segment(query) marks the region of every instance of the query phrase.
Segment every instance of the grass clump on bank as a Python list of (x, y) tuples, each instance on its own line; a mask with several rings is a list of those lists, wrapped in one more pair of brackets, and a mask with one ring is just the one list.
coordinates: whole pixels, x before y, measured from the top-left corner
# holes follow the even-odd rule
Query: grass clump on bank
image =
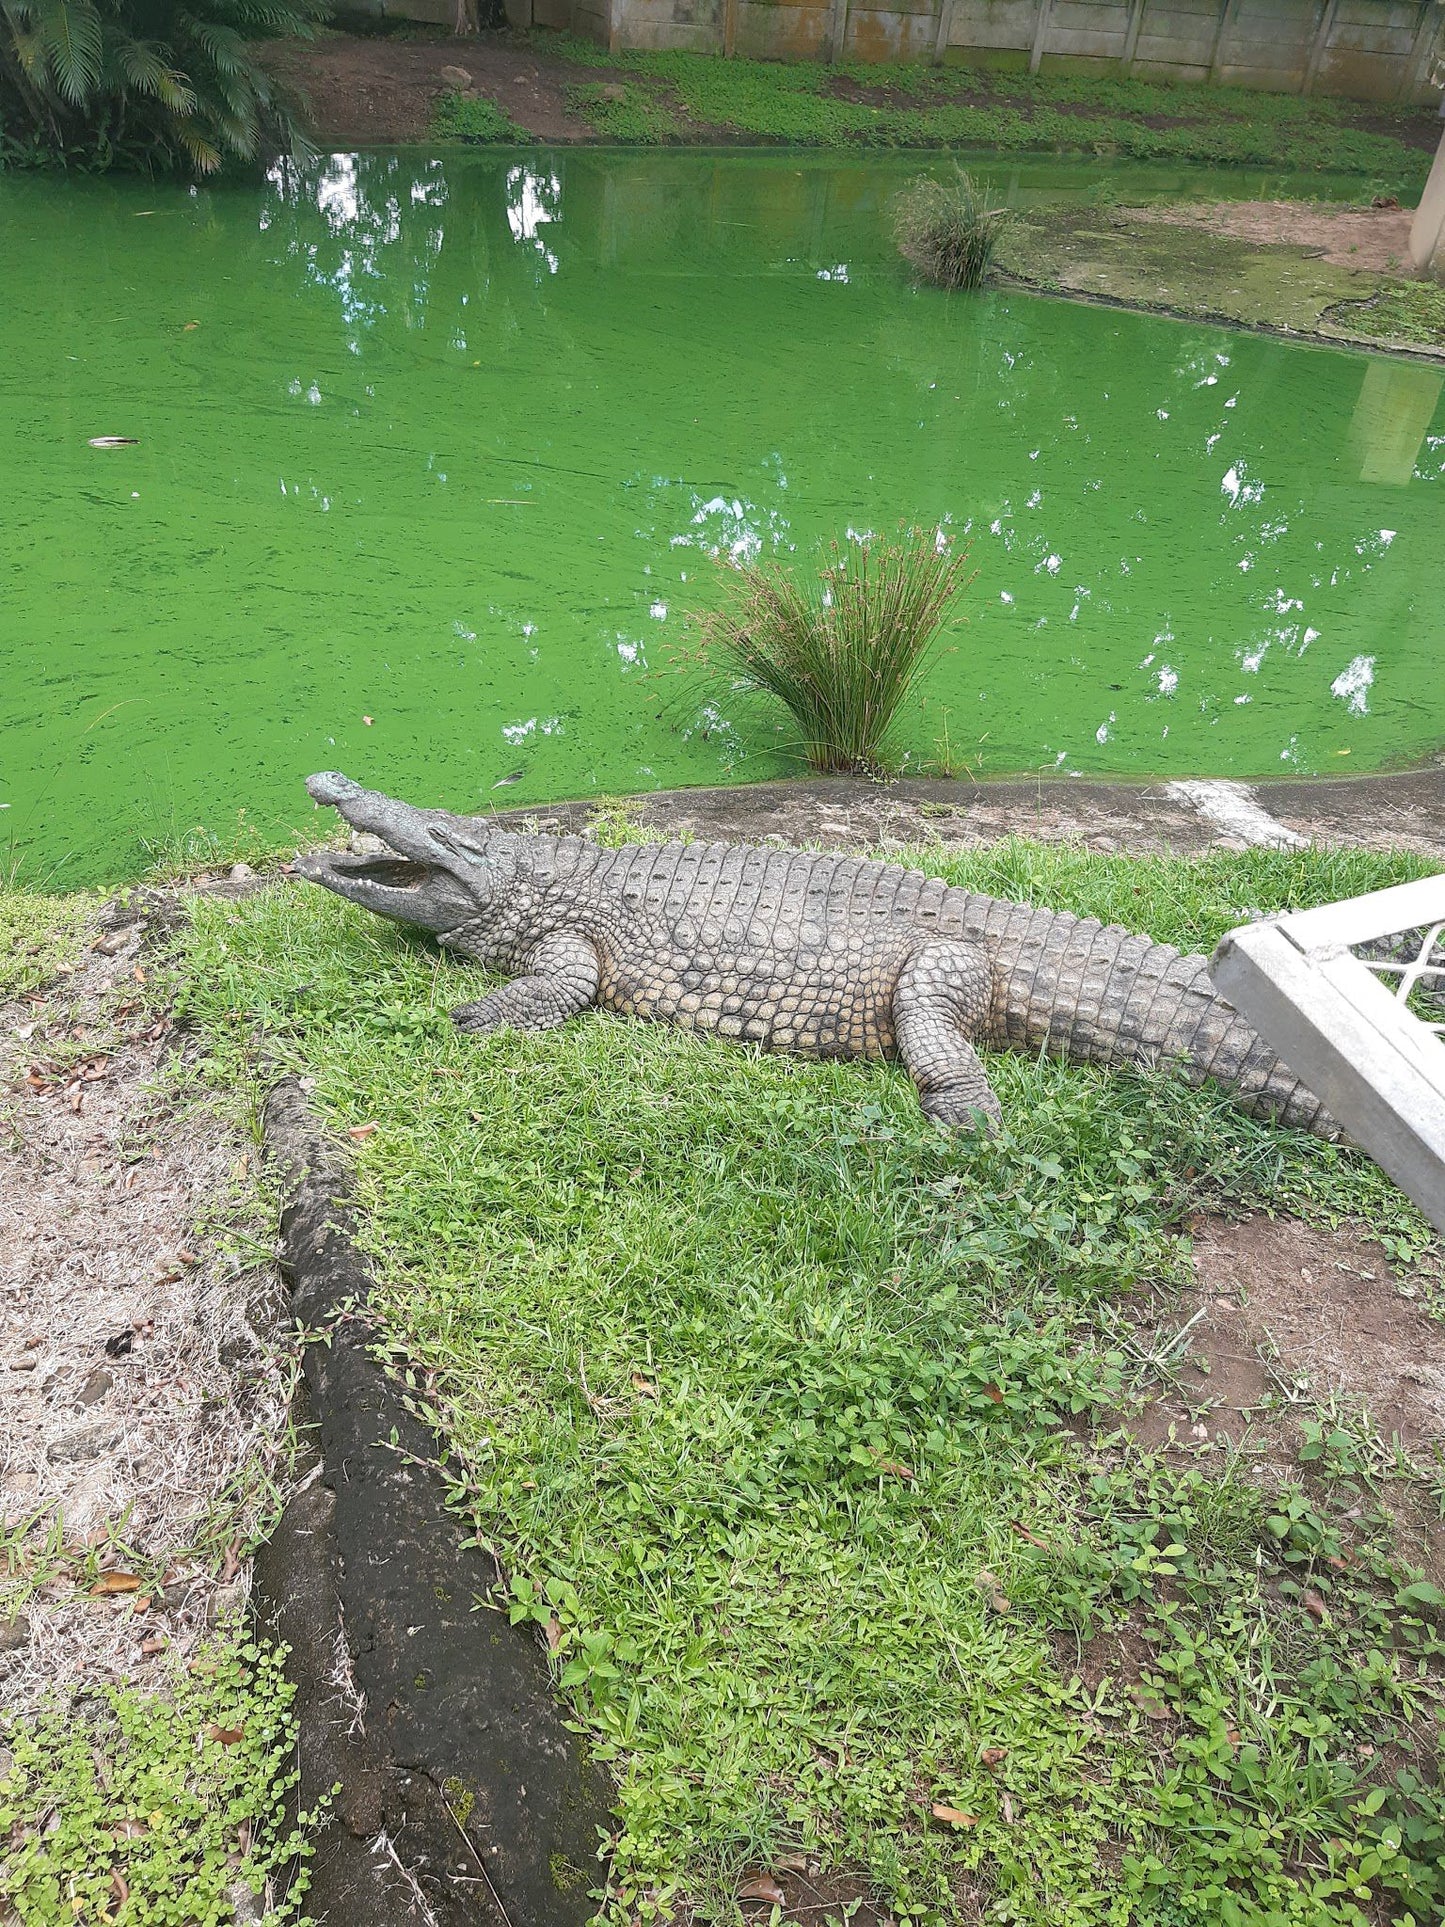
[(1236, 165), (1355, 174), (1391, 192), (1416, 194), (1428, 174), (1433, 137), (1414, 145), (1379, 128), (1431, 124), (1431, 108), (1396, 109), (1322, 96), (1297, 96), (1131, 79), (1009, 73), (956, 65), (776, 62), (673, 51), (602, 54), (594, 43), (550, 34), (538, 45), (592, 69), (602, 69), (662, 97), (684, 118), (691, 138), (704, 130), (761, 141), (818, 146), (948, 146), (1083, 153), (1204, 165)]
[(799, 748), (811, 766), (824, 772), (878, 769), (890, 727), (925, 667), (951, 603), (964, 585), (968, 551), (956, 548), (939, 528), (909, 528), (894, 540), (868, 535), (831, 546), (832, 560), (820, 570), (817, 589), (801, 587), (786, 564), (758, 559), (728, 563), (731, 594), (720, 609), (700, 619), (701, 657), (711, 667), (731, 674), (742, 687), (765, 693), (784, 704), (799, 729)]
[(530, 144), (535, 136), (518, 124), (495, 102), (484, 97), (471, 97), (454, 90), (439, 96), (433, 112), (431, 132), (435, 139), (458, 141), (465, 144)]
[(953, 290), (978, 288), (986, 279), (1004, 232), (1014, 217), (1008, 208), (990, 208), (969, 173), (957, 167), (952, 182), (925, 175), (908, 184), (898, 195), (893, 210), (894, 238), (901, 254), (923, 278), (937, 286)]
[(627, 145), (660, 145), (680, 138), (684, 130), (662, 94), (636, 82), (618, 83), (582, 83), (566, 89), (567, 105), (584, 118), (601, 138)]
[[(210, 1039), (214, 1077), (250, 1081), (255, 1042), (315, 1080), (313, 1100), (336, 1132), (357, 1129), (358, 1199), (387, 1334), (435, 1377), (455, 1506), (505, 1564), (513, 1616), (546, 1622), (560, 1687), (619, 1786), (605, 1919), (662, 1922), (675, 1910), (735, 1921), (740, 1880), (801, 1851), (914, 1927), (942, 1927), (985, 1905), (1012, 1922), (1233, 1920), (1237, 1927), (1354, 1927), (1431, 1901), (1442, 1825), (1428, 1745), (1445, 1652), (1437, 1595), (1399, 1562), (1371, 1496), (1349, 1481), (1266, 1492), (1218, 1457), (1181, 1474), (1110, 1434), (1123, 1374), (1107, 1316), (1133, 1288), (1168, 1290), (1187, 1265), (1177, 1228), (1201, 1204), (1362, 1217), (1402, 1255), (1428, 1247), (1429, 1229), (1371, 1163), (1347, 1149), (1256, 1123), (1164, 1074), (1131, 1077), (1008, 1055), (989, 1060), (1006, 1118), (997, 1141), (964, 1143), (925, 1124), (906, 1076), (884, 1067), (803, 1062), (597, 1014), (546, 1036), (459, 1037), (446, 1015), (481, 975), (324, 893), (285, 886), (235, 905), (199, 901), (183, 959), (185, 1009)], [(1016, 843), (962, 857), (913, 852), (921, 865), (962, 884), (1029, 896), (1205, 947), (1243, 914), (1398, 882), (1427, 868), (1407, 858), (1267, 852), (1146, 863)], [(1137, 1677), (1084, 1686), (1080, 1648), (1126, 1632), (1146, 1656)]]

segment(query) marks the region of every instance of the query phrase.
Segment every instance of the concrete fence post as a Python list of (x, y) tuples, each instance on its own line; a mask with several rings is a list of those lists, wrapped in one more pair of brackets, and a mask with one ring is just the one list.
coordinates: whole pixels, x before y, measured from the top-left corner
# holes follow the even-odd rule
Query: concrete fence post
[(1132, 71), (1145, 9), (1146, 0), (1132, 0), (1121, 61), (1121, 71), (1127, 75)]
[(1047, 34), (1052, 12), (1052, 0), (1038, 0), (1038, 8), (1034, 37), (1030, 54), (1028, 69), (1029, 75), (1037, 75), (1040, 69)]
[(1302, 93), (1307, 95), (1312, 93), (1328, 48), (1329, 37), (1334, 25), (1338, 0), (1325, 0), (1314, 40), (1312, 44), (1301, 89)]
[(1426, 96), (1427, 83), (1440, 32), (1445, 25), (1445, 8), (1435, 0), (1422, 0), (1420, 18), (1410, 54), (1402, 68), (1401, 81), (1396, 98), (1400, 104), (1409, 105)]
[(942, 64), (950, 44), (957, 0), (941, 0), (939, 11), (938, 24), (933, 53), (933, 64)]
[(1208, 81), (1213, 84), (1218, 81), (1223, 51), (1228, 33), (1232, 27), (1238, 8), (1238, 0), (1224, 0), (1216, 25), (1208, 72)]
[(1445, 132), (1442, 132), (1439, 148), (1411, 226), (1409, 246), (1411, 259), (1417, 271), (1445, 284)]

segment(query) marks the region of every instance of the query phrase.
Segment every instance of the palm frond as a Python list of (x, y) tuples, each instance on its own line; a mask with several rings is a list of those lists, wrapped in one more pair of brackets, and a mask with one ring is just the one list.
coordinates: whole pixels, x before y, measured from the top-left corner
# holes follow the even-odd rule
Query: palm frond
[(36, 24), (45, 55), (46, 66), (61, 97), (72, 106), (82, 106), (99, 81), (102, 68), (104, 31), (100, 14), (90, 0), (48, 0), (34, 11)]

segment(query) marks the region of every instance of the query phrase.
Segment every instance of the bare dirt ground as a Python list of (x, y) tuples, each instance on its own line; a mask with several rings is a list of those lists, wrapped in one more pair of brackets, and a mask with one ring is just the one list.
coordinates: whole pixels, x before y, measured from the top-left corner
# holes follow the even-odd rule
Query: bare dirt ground
[(1366, 207), (1290, 201), (1240, 201), (1166, 207), (1134, 207), (1129, 210), (1134, 219), (1202, 228), (1257, 244), (1284, 244), (1308, 250), (1333, 265), (1367, 272), (1410, 273), (1408, 245), (1412, 211), (1398, 207)]
[(273, 1462), (289, 1404), (290, 1370), (276, 1348), (279, 1285), (244, 1193), (254, 1147), (243, 1129), (185, 1088), (187, 1049), (150, 984), (156, 965), (134, 910), (105, 916), (81, 965), (46, 989), (0, 1008), (0, 1526), (17, 1541), (18, 1571), (0, 1567), (0, 1709), (23, 1713), (48, 1689), (89, 1681), (142, 1681), (163, 1656), (185, 1659), (210, 1626), (245, 1603), (248, 1575), (240, 1550), (253, 1517), (257, 1475)]
[(270, 42), (265, 59), (277, 78), (301, 92), (310, 104), (318, 141), (323, 147), (406, 144), (426, 140), (436, 99), (459, 86), (441, 70), (452, 67), (468, 74), (471, 86), (502, 108), (517, 124), (544, 141), (561, 144), (596, 139), (587, 123), (566, 107), (566, 88), (607, 75), (494, 35), (456, 36), (440, 32), (413, 37), (324, 34), (314, 42)]
[(1283, 1444), (1293, 1460), (1300, 1418), (1335, 1399), (1350, 1409), (1366, 1411), (1377, 1433), (1425, 1460), (1445, 1451), (1445, 1327), (1424, 1308), (1425, 1282), (1397, 1271), (1382, 1248), (1354, 1229), (1320, 1230), (1289, 1219), (1256, 1215), (1235, 1223), (1204, 1218), (1194, 1226), (1194, 1286), (1149, 1339), (1156, 1356), (1177, 1341), (1177, 1384), (1149, 1406), (1137, 1430), (1148, 1444), (1190, 1447), (1226, 1439), (1237, 1446), (1254, 1436), (1266, 1458)]

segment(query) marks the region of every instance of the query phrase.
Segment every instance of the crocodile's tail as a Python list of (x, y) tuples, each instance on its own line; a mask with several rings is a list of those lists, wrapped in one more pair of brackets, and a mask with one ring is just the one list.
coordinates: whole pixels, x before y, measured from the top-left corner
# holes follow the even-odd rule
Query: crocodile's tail
[(1322, 1105), (1254, 1029), (1212, 988), (1204, 958), (1097, 921), (971, 896), (967, 919), (993, 952), (999, 987), (998, 1042), (1006, 1047), (1112, 1066), (1168, 1064), (1192, 1084), (1211, 1077), (1227, 1089), (1244, 1111), (1329, 1137), (1339, 1129)]

